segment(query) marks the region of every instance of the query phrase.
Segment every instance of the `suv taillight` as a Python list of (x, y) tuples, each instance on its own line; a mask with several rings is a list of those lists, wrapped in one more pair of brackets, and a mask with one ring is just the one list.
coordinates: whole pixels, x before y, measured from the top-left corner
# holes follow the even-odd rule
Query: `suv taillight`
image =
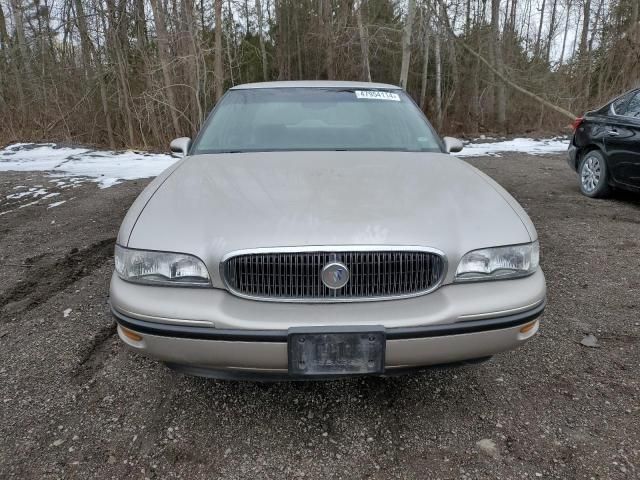
[(572, 124), (572, 128), (574, 132), (578, 129), (584, 120), (584, 118), (582, 117), (577, 117)]

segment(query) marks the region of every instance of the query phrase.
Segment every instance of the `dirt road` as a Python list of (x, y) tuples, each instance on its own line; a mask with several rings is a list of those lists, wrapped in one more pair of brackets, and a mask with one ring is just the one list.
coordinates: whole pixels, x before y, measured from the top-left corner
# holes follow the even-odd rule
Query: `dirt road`
[[(575, 179), (560, 156), (535, 157), (519, 154), (468, 160), (499, 181), (523, 204), (539, 230), (550, 300), (537, 338), (523, 348), (476, 367), (431, 370), (419, 375), (317, 383), (235, 383), (183, 377), (154, 362), (127, 352), (119, 342), (106, 304), (114, 243), (121, 217), (147, 181), (129, 182), (102, 190), (91, 183), (52, 182), (50, 177), (29, 173), (0, 173), (0, 478), (377, 478), (504, 478), (638, 478), (640, 474), (640, 198), (623, 195), (601, 202), (580, 196)], [(596, 335), (598, 348), (584, 347), (580, 342), (586, 334)], [(48, 193), (16, 195), (32, 188)]]

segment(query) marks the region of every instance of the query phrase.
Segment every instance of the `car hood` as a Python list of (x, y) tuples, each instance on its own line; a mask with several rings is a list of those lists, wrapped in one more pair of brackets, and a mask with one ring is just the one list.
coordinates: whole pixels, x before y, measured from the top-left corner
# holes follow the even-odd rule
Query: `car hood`
[(524, 243), (536, 238), (535, 230), (528, 217), (511, 196), (491, 179), (463, 161), (446, 154), (409, 152), (269, 152), (204, 155), (188, 157), (158, 186), (148, 202), (133, 206), (119, 236), (119, 243), (133, 248), (190, 253), (204, 260), (216, 286), (221, 286), (218, 265), (224, 255), (235, 250), (261, 247), (343, 245), (408, 245), (432, 247), (444, 251), (449, 261), (449, 273), (445, 281), (450, 280), (461, 256), (468, 251), (484, 247)]

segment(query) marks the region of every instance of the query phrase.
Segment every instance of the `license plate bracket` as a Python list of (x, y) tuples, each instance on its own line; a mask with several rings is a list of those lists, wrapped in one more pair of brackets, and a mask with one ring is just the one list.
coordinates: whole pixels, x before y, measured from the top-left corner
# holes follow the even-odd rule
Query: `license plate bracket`
[(327, 327), (302, 327), (290, 328), (288, 332), (288, 368), (290, 374), (298, 376), (329, 376), (379, 374), (384, 373), (386, 341), (385, 330), (383, 326), (338, 326)]

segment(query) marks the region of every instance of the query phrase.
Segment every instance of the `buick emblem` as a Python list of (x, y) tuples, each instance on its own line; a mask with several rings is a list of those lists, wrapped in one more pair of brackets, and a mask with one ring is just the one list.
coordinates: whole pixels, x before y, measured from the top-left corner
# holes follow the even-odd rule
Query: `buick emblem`
[(331, 262), (324, 266), (321, 273), (321, 278), (324, 285), (331, 289), (336, 290), (345, 286), (348, 282), (350, 278), (350, 273), (347, 267), (342, 262)]

